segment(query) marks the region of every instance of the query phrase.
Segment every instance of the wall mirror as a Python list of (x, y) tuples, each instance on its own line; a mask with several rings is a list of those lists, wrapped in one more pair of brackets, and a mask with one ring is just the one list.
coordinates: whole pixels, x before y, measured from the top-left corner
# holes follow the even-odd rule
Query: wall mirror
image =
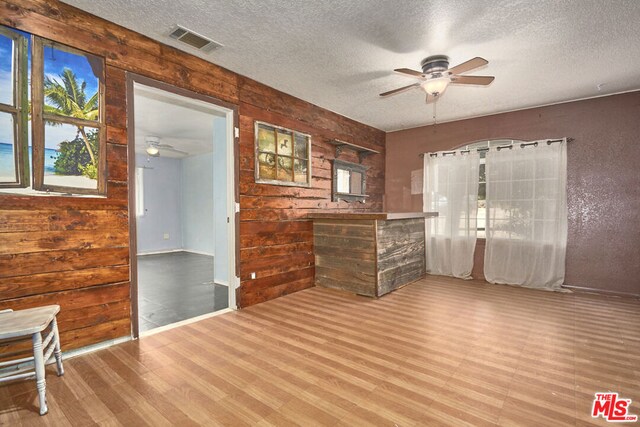
[(333, 160), (333, 180), (332, 191), (333, 195), (332, 200), (337, 201), (341, 200), (348, 201), (358, 201), (364, 203), (367, 197), (366, 192), (366, 172), (368, 167), (359, 164), (338, 160)]

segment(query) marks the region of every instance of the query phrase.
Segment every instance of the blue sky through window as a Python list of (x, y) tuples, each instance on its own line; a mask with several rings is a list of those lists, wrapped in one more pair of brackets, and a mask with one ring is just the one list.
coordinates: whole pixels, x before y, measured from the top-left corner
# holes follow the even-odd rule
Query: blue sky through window
[[(45, 45), (44, 50), (44, 75), (59, 81), (59, 76), (65, 68), (71, 69), (75, 74), (79, 84), (86, 80), (87, 85), (85, 91), (87, 100), (98, 91), (99, 83), (98, 77), (94, 73), (88, 60), (85, 56), (67, 52)], [(0, 35), (0, 103), (12, 104), (10, 93), (7, 88), (11, 88), (13, 84), (12, 65), (13, 67), (12, 40), (6, 36)], [(61, 141), (70, 140), (76, 137), (76, 129), (66, 126), (56, 126), (48, 134), (45, 143), (46, 148), (56, 149)], [(12, 144), (12, 130), (8, 120), (0, 120), (0, 143)], [(30, 34), (24, 32), (10, 29), (24, 36), (29, 40), (28, 59), (29, 71), (31, 63), (31, 49)], [(29, 85), (29, 99), (30, 97), (30, 83)], [(29, 140), (31, 137), (31, 132), (29, 132)], [(30, 71), (28, 75), (30, 81)]]
[(87, 84), (85, 91), (88, 100), (98, 89), (98, 79), (93, 72), (88, 60), (85, 56), (78, 55), (53, 48), (49, 46), (44, 46), (44, 70), (45, 76), (49, 77), (54, 80), (61, 81), (58, 76), (63, 72), (64, 68), (69, 68), (75, 73), (79, 84), (85, 80)]
[[(83, 81), (86, 82), (85, 94), (87, 100), (97, 92), (99, 84), (98, 78), (94, 73), (86, 56), (71, 53), (45, 45), (43, 54), (44, 58), (44, 74), (51, 79), (63, 83), (59, 77), (63, 72), (65, 68), (71, 69), (76, 76), (78, 84), (81, 85)], [(45, 148), (57, 149), (59, 143), (66, 140), (73, 140), (77, 135), (77, 128), (70, 126), (59, 126), (51, 127), (47, 126), (45, 142)]]
[(13, 41), (9, 38), (3, 35), (0, 35), (0, 103), (7, 104), (12, 104), (12, 80), (11, 76), (12, 72), (12, 62)]

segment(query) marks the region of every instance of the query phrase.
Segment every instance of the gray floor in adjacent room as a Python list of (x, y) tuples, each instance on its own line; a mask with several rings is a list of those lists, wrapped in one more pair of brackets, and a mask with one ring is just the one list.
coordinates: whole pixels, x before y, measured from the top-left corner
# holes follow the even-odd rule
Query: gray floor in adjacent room
[(166, 254), (138, 255), (138, 281), (140, 333), (162, 326), (223, 309), (228, 307), (228, 287), (213, 284), (213, 257), (185, 252), (175, 252)]

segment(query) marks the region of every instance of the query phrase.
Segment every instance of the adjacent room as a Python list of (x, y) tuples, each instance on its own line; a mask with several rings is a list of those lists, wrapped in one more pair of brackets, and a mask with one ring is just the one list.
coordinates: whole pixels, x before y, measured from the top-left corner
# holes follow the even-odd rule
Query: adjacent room
[(546, 1), (489, 0), (266, 2), (143, 2), (71, 0), (0, 0), (0, 425), (443, 426), (595, 426), (637, 422), (640, 411), (640, 37), (640, 2), (624, 0)]
[(134, 90), (135, 180), (138, 310), (139, 330), (142, 332), (229, 308), (228, 275), (228, 238), (225, 232), (227, 222), (226, 209), (226, 169), (224, 159), (224, 148), (226, 137), (226, 118), (215, 106), (157, 89), (136, 85)]

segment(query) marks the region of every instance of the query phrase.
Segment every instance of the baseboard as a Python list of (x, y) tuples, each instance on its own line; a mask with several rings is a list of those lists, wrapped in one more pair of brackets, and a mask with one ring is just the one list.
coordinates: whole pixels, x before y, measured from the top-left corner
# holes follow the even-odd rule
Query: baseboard
[(125, 337), (118, 338), (79, 348), (67, 351), (63, 351), (63, 360), (75, 357), (107, 348), (121, 343), (131, 341), (133, 337), (129, 336), (123, 336)]
[(606, 295), (623, 297), (640, 298), (640, 294), (614, 291), (600, 289), (594, 288), (583, 287), (568, 285), (564, 284), (562, 287), (578, 292), (593, 293)]
[(160, 251), (140, 252), (136, 254), (139, 256), (151, 255), (162, 254), (182, 252), (194, 253), (195, 254), (204, 255), (213, 257), (215, 255), (214, 254), (201, 251), (187, 249), (181, 248), (177, 248), (179, 249), (164, 250)]
[(137, 253), (137, 256), (151, 255), (162, 254), (170, 253), (183, 252), (184, 250), (180, 248), (176, 249), (174, 249), (157, 251), (141, 252)]
[(180, 251), (192, 253), (200, 255), (204, 255), (213, 257), (216, 256), (212, 253), (210, 253), (203, 251), (194, 250), (188, 249), (183, 249)]
[[(118, 338), (71, 350), (62, 352), (62, 357), (63, 363), (68, 359), (107, 348), (118, 344), (132, 340), (132, 336), (126, 336), (124, 337)], [(22, 369), (33, 365), (33, 361), (21, 363), (17, 365), (13, 365), (1, 368), (0, 367), (0, 372), (16, 369)], [(52, 354), (49, 359), (45, 361), (45, 365), (52, 365), (56, 363), (55, 357)]]
[(231, 312), (236, 311), (231, 308), (226, 308), (220, 310), (209, 313), (191, 318), (167, 325), (162, 326), (140, 333), (140, 338), (146, 337), (162, 332), (178, 327), (186, 325), (220, 315)]

